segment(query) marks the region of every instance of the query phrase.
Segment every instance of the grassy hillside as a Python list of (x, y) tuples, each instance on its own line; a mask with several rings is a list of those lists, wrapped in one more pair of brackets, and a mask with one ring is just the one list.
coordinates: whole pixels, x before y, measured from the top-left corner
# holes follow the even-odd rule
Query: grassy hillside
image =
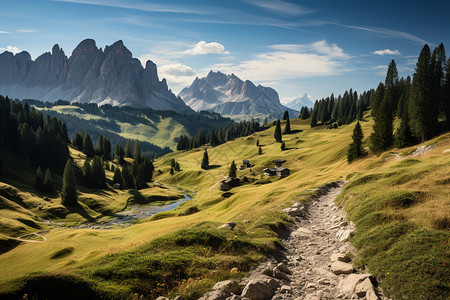
[[(176, 149), (177, 138), (182, 135), (195, 136), (198, 129), (202, 127), (210, 129), (230, 124), (232, 122), (229, 118), (224, 118), (208, 113), (198, 113), (189, 116), (172, 112), (163, 112), (146, 109), (138, 109), (129, 107), (121, 108), (117, 107), (105, 106), (98, 108), (90, 104), (83, 104), (69, 105), (69, 103), (58, 103), (52, 104), (33, 101), (31, 103), (38, 109), (45, 113), (55, 116), (64, 121), (68, 127), (69, 134), (72, 138), (74, 132), (83, 130), (92, 135), (96, 136), (99, 134), (116, 134), (122, 138), (136, 140), (153, 144), (163, 148), (167, 147), (173, 150)], [(85, 121), (80, 123), (79, 119)], [(85, 126), (87, 122), (90, 126)]]
[[(106, 230), (55, 228), (44, 234), (45, 242), (25, 242), (0, 256), (0, 267), (4, 284), (0, 292), (11, 293), (26, 290), (49, 276), (64, 282), (83, 281), (91, 292), (110, 297), (130, 297), (135, 293), (151, 296), (181, 293), (193, 299), (219, 279), (244, 276), (249, 267), (275, 251), (279, 246), (276, 233), (288, 225), (289, 219), (279, 211), (294, 201), (308, 201), (315, 192), (310, 190), (336, 180), (350, 180), (339, 199), (358, 229), (352, 241), (361, 252), (359, 262), (382, 279), (381, 283), (387, 292), (400, 299), (413, 299), (412, 292), (419, 298), (428, 299), (429, 293), (435, 299), (444, 299), (448, 294), (448, 270), (443, 262), (448, 260), (448, 224), (449, 186), (448, 170), (450, 156), (450, 133), (425, 143), (432, 146), (432, 150), (420, 156), (408, 157), (418, 146), (400, 150), (395, 149), (378, 157), (370, 155), (349, 165), (346, 160), (346, 152), (355, 123), (330, 130), (321, 127), (309, 128), (308, 122), (294, 119), (291, 123), (292, 134), (282, 136), (288, 150), (280, 151), (280, 144), (273, 142), (274, 127), (245, 138), (240, 138), (208, 150), (211, 170), (200, 169), (204, 148), (171, 153), (155, 161), (155, 179), (167, 185), (190, 191), (195, 197), (175, 210), (161, 213), (127, 228)], [(237, 176), (248, 178), (248, 184), (232, 189), (230, 198), (223, 198), (217, 182), (227, 176), (229, 166), (234, 159), (239, 166), (243, 159), (249, 159), (254, 166), (250, 169), (237, 171)], [(282, 179), (264, 177), (261, 171), (278, 158), (284, 158), (292, 175)], [(371, 130), (372, 120), (366, 116), (361, 123), (366, 138)], [(236, 231), (221, 230), (216, 227), (230, 221), (237, 222)], [(170, 174), (170, 162), (173, 157), (181, 164), (181, 171)], [(257, 139), (262, 147), (263, 155), (258, 155)], [(191, 206), (196, 206), (199, 212), (189, 214)], [(26, 275), (33, 272), (47, 272), (33, 275)], [(12, 280), (24, 275), (29, 277)], [(26, 255), (27, 263), (22, 262)]]

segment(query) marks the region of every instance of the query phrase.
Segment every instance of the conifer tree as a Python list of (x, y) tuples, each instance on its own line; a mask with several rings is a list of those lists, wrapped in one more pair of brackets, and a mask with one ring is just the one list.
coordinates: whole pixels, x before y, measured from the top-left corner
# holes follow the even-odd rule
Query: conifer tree
[(173, 157), (170, 162), (171, 168), (174, 168), (176, 163), (175, 159)]
[(129, 164), (125, 164), (122, 169), (122, 176), (124, 184), (126, 188), (131, 189), (135, 188), (135, 186), (133, 176)]
[(235, 163), (234, 160), (233, 160), (231, 164), (229, 169), (229, 173), (228, 176), (231, 177), (236, 177), (236, 172), (237, 168)]
[(81, 151), (83, 151), (83, 136), (78, 132), (76, 132), (72, 141), (72, 145), (76, 148)]
[(207, 151), (207, 150), (205, 147), (203, 158), (201, 164), (201, 168), (206, 170), (207, 169), (209, 168), (209, 159)]
[(83, 140), (83, 148), (84, 152), (87, 156), (91, 158), (94, 157), (95, 152), (94, 151), (93, 144), (91, 138), (88, 134), (85, 134)]
[(286, 121), (285, 129), (284, 133), (287, 134), (291, 133), (290, 122), (289, 115)]
[(120, 184), (120, 188), (123, 188), (123, 181), (122, 174), (119, 168), (116, 168), (114, 172), (113, 179), (113, 183), (117, 183)]
[(432, 111), (431, 107), (434, 102), (432, 98), (433, 94), (432, 90), (431, 58), (430, 48), (426, 44), (420, 53), (416, 67), (416, 71), (413, 76), (413, 84), (412, 86), (410, 100), (408, 104), (409, 114), (412, 129), (414, 133), (421, 141), (425, 141), (433, 136), (433, 129), (437, 120), (433, 120)]
[(286, 147), (285, 142), (282, 142), (280, 147), (282, 152), (283, 151), (287, 148)]
[(106, 186), (106, 181), (105, 170), (104, 172), (102, 161), (100, 156), (95, 156), (92, 162), (92, 174), (93, 186), (96, 188), (105, 188)]
[(317, 126), (317, 114), (315, 109), (313, 109), (310, 116), (311, 117), (310, 126), (312, 128), (316, 126)]
[(216, 146), (220, 144), (219, 141), (219, 140), (215, 131), (216, 130), (211, 130), (209, 137), (209, 142), (211, 146)]
[(443, 113), (446, 119), (447, 129), (448, 130), (450, 130), (450, 56), (446, 64), (445, 75), (446, 73), (445, 78), (443, 90), (442, 103), (441, 105)]
[(353, 141), (349, 146), (347, 155), (347, 159), (350, 164), (353, 160), (354, 160), (365, 155), (365, 152), (363, 147), (362, 146), (362, 141), (364, 137), (360, 123), (358, 121), (355, 126), (353, 132), (352, 137)]
[(256, 144), (256, 146), (260, 146), (259, 139), (257, 139)]
[(74, 169), (72, 161), (68, 159), (64, 170), (63, 177), (63, 185), (61, 194), (62, 204), (65, 206), (75, 206), (77, 203), (77, 199), (78, 197), (76, 189), (76, 182)]
[(258, 154), (258, 155), (262, 155), (263, 154), (262, 149), (261, 145), (260, 147), (259, 145)]
[(132, 158), (133, 158), (132, 153), (131, 147), (131, 143), (130, 140), (127, 140), (125, 148), (125, 157)]
[(141, 150), (140, 143), (138, 140), (136, 140), (134, 146), (134, 160), (137, 161), (138, 165), (140, 163), (142, 158), (141, 154)]
[(373, 132), (370, 137), (371, 143), (370, 149), (375, 153), (378, 154), (392, 146), (394, 141), (393, 134), (393, 113), (390, 101), (391, 98), (389, 89), (387, 90), (381, 103), (377, 109), (377, 112), (374, 118)]
[(171, 167), (170, 170), (170, 175), (174, 175), (174, 168)]
[(176, 161), (175, 168), (174, 167), (175, 171), (180, 171), (181, 170), (180, 166), (181, 165), (177, 162)]
[(36, 172), (35, 181), (35, 188), (41, 191), (45, 190), (44, 189), (44, 173), (43, 173), (41, 168), (39, 167), (38, 167)]
[(398, 148), (402, 148), (412, 146), (415, 142), (413, 135), (409, 126), (409, 120), (407, 111), (403, 112), (403, 117), (400, 125), (396, 132), (394, 146)]
[(276, 142), (281, 143), (282, 141), (281, 126), (279, 118), (276, 122), (276, 126), (274, 134), (274, 139), (275, 137)]
[(85, 183), (87, 187), (91, 187), (94, 185), (91, 166), (88, 156), (84, 162), (82, 169), (82, 175)]
[(47, 167), (45, 174), (43, 185), (44, 189), (47, 193), (49, 193), (53, 192), (54, 188), (51, 173), (50, 171)]
[(287, 110), (285, 112), (284, 110), (283, 119), (283, 120), (287, 120), (289, 118), (289, 114)]

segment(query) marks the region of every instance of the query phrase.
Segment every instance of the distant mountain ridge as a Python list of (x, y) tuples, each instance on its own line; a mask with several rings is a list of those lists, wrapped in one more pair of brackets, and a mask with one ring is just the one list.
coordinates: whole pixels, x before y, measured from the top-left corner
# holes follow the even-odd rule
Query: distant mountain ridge
[(22, 99), (29, 98), (52, 102), (61, 99), (73, 102), (105, 104), (111, 104), (117, 106), (147, 107), (159, 110), (173, 110), (184, 113), (190, 113), (194, 112), (169, 90), (165, 79), (160, 81), (157, 74), (157, 66), (152, 61), (148, 60), (144, 69), (138, 59), (132, 57), (132, 53), (126, 48), (121, 40), (110, 46), (106, 46), (104, 50), (97, 48), (95, 40), (87, 39), (81, 42), (73, 51), (69, 59), (57, 44), (52, 48), (52, 52), (47, 52), (41, 55), (33, 61), (29, 53), (25, 51), (15, 54), (5, 51), (0, 56), (0, 94)]
[(234, 74), (228, 75), (223, 73), (210, 71), (206, 77), (202, 78), (196, 78), (190, 86), (184, 89), (178, 94), (185, 102), (189, 106), (194, 110), (207, 110), (216, 112), (222, 115), (229, 116), (247, 115), (249, 117), (265, 115), (274, 118), (280, 118), (285, 110), (289, 111), (291, 116), (297, 115), (298, 112), (281, 105), (278, 94), (274, 89), (260, 85), (256, 86), (249, 80), (243, 81)]
[(305, 106), (309, 108), (311, 108), (315, 105), (314, 104), (310, 99), (308, 94), (305, 93), (300, 96), (301, 97), (296, 98), (284, 103), (283, 104), (288, 107), (300, 111), (303, 106)]

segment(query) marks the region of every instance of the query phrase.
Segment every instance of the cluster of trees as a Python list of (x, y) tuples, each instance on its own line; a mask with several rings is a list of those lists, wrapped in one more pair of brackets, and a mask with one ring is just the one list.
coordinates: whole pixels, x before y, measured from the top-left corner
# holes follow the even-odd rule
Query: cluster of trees
[[(409, 76), (405, 79), (399, 77), (395, 61), (390, 62), (384, 83), (380, 83), (371, 97), (372, 116), (374, 120), (373, 131), (369, 138), (371, 151), (378, 154), (394, 146), (400, 148), (407, 147), (432, 138), (442, 132), (450, 129), (450, 59), (446, 61), (445, 49), (442, 43), (432, 51), (426, 44), (421, 51), (412, 80)], [(363, 135), (359, 121), (355, 127), (353, 134), (353, 141), (348, 150), (348, 162), (366, 154), (362, 146)], [(400, 124), (394, 135), (394, 120), (397, 116), (400, 120)]]
[[(58, 101), (55, 103), (51, 103), (28, 99), (23, 101), (39, 107), (51, 108), (57, 105), (70, 105), (81, 108), (84, 112), (93, 114), (103, 118), (99, 120), (92, 119), (88, 120), (69, 114), (61, 114), (53, 110), (45, 110), (44, 114), (56, 117), (67, 124), (69, 136), (73, 136), (76, 132), (85, 132), (89, 134), (94, 142), (102, 135), (108, 138), (113, 145), (126, 143), (126, 139), (119, 135), (121, 129), (117, 122), (125, 122), (133, 125), (144, 124), (153, 127), (162, 119), (167, 118), (171, 118), (184, 126), (191, 136), (195, 135), (199, 128), (210, 128), (225, 127), (233, 123), (231, 119), (223, 117), (216, 113), (202, 111), (188, 115), (171, 111), (162, 111), (130, 107), (119, 107), (108, 105), (104, 105), (100, 107), (94, 103), (70, 103), (66, 101)], [(151, 143), (141, 141), (142, 153), (143, 157), (153, 158), (161, 156), (173, 151), (167, 147), (160, 147)]]
[(303, 120), (305, 120), (309, 118), (311, 113), (311, 109), (307, 108), (309, 107), (303, 106), (300, 111), (299, 118)]
[[(371, 101), (374, 91), (372, 90), (365, 92), (359, 96), (357, 92), (351, 89), (345, 92), (343, 96), (339, 95), (336, 99), (333, 93), (330, 97), (329, 97), (316, 101), (310, 115), (311, 120), (309, 125), (313, 127), (317, 126), (319, 123), (329, 125), (329, 128), (334, 128), (343, 124), (349, 124), (355, 120), (361, 120), (364, 111), (369, 109)], [(300, 115), (300, 118), (306, 118), (309, 110), (305, 107)]]
[(20, 101), (12, 101), (7, 97), (0, 96), (0, 143), (15, 152), (20, 154), (26, 162), (36, 167), (49, 168), (56, 170), (62, 170), (65, 163), (69, 155), (67, 144), (69, 140), (66, 125), (57, 119), (47, 116), (44, 121), (44, 115), (39, 111), (35, 109), (30, 109), (28, 104), (23, 105)]
[[(371, 104), (374, 121), (373, 132), (370, 137), (370, 148), (375, 153), (379, 153), (395, 145), (400, 148), (409, 146), (432, 138), (441, 132), (449, 129), (450, 83), (449, 77), (450, 69), (450, 60), (446, 62), (445, 49), (442, 43), (431, 52), (429, 45), (425, 45), (420, 53), (413, 78), (399, 79), (395, 61), (391, 60), (384, 83), (380, 83), (375, 93)], [(396, 116), (401, 119), (401, 123), (395, 134), (393, 122)], [(439, 118), (446, 121), (439, 126)]]
[(171, 164), (170, 174), (173, 175), (175, 171), (179, 171), (181, 170), (180, 165), (173, 157), (170, 162)]
[[(117, 183), (120, 184), (121, 188), (137, 189), (141, 189), (147, 187), (146, 182), (151, 181), (153, 176), (154, 171), (154, 167), (152, 162), (148, 159), (143, 157), (141, 153), (141, 150), (139, 141), (136, 141), (134, 146), (133, 163), (129, 163), (125, 162), (122, 157), (123, 163), (122, 170), (118, 167), (114, 170), (113, 183)], [(124, 154), (127, 158), (131, 149), (131, 144), (127, 143), (126, 149), (122, 153), (122, 150), (119, 150), (119, 155)]]
[(96, 148), (94, 150), (92, 140), (90, 135), (84, 132), (76, 132), (72, 141), (72, 145), (92, 159), (95, 156), (100, 156), (104, 160), (111, 160), (111, 143), (109, 139), (102, 135), (100, 135), (98, 139)]
[(35, 188), (43, 192), (48, 193), (52, 193), (54, 190), (54, 188), (52, 180), (52, 176), (50, 170), (51, 169), (46, 168), (45, 175), (40, 167), (38, 167), (36, 172), (35, 181)]
[[(276, 119), (278, 120), (274, 122), (276, 127), (275, 128), (274, 135), (275, 141), (282, 144), (282, 148), (285, 148), (284, 143), (282, 139), (282, 136), (281, 123), (279, 119)], [(290, 120), (289, 116), (288, 111), (285, 111), (283, 118), (286, 122), (285, 123), (284, 134), (289, 134), (291, 133)], [(259, 143), (256, 145), (259, 146)]]
[(232, 124), (226, 127), (220, 127), (207, 132), (202, 128), (198, 130), (196, 137), (190, 139), (188, 135), (183, 135), (179, 137), (177, 145), (177, 150), (188, 150), (199, 147), (207, 143), (208, 143), (212, 146), (216, 146), (239, 137), (247, 136), (252, 134), (262, 129), (258, 121), (243, 121), (241, 122)]

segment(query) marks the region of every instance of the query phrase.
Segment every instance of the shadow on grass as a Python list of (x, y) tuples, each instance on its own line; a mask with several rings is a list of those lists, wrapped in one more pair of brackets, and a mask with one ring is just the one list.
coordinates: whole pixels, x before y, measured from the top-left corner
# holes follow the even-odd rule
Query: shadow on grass
[(65, 207), (69, 212), (70, 213), (77, 213), (88, 221), (93, 222), (91, 221), (95, 221), (95, 218), (89, 215), (89, 214), (83, 206), (77, 203), (76, 205), (72, 206), (65, 206)]

